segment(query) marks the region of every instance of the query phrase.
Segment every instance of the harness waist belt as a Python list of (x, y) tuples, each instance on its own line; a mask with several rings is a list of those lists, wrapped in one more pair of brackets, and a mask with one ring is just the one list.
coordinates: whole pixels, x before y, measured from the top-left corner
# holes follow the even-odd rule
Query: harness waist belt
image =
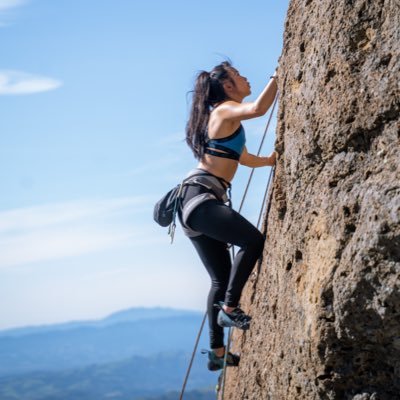
[(185, 234), (190, 237), (194, 237), (202, 234), (195, 231), (188, 227), (187, 222), (192, 212), (201, 204), (211, 199), (215, 199), (230, 204), (230, 200), (227, 194), (227, 189), (230, 189), (230, 183), (201, 169), (196, 168), (190, 171), (183, 183), (183, 185), (195, 185), (203, 187), (207, 190), (207, 192), (196, 195), (189, 199), (181, 209), (181, 217), (182, 227)]

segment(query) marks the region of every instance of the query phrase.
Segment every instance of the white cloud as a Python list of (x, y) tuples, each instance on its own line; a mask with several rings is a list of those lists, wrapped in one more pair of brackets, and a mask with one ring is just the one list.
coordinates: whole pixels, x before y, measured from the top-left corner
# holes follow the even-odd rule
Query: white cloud
[(14, 9), (23, 5), (27, 3), (28, 0), (0, 0), (0, 28), (9, 26), (11, 22), (10, 18), (10, 14), (11, 16)]
[[(124, 197), (91, 201), (87, 200), (38, 206), (0, 212), (0, 268), (73, 256), (127, 246), (141, 246), (151, 243), (156, 243), (162, 239), (153, 233), (153, 229), (149, 226), (151, 222), (151, 214), (149, 208), (149, 199), (145, 197)], [(149, 224), (140, 222), (140, 216), (144, 214), (149, 216)]]
[(0, 0), (0, 12), (3, 11), (20, 6), (26, 3), (26, 0)]
[(16, 95), (29, 94), (53, 90), (58, 88), (63, 84), (60, 81), (50, 78), (32, 74), (19, 71), (7, 70), (0, 70), (0, 95)]
[(128, 209), (137, 211), (154, 199), (144, 196), (138, 196), (134, 197), (124, 197), (107, 199), (87, 200), (83, 200), (52, 204), (41, 205), (4, 211), (0, 212), (0, 235), (5, 233), (23, 231), (34, 229), (39, 229), (54, 225), (82, 220), (102, 216), (109, 216), (111, 213), (124, 212)]
[(122, 244), (129, 239), (129, 234), (123, 232), (119, 233), (110, 231), (104, 232), (94, 229), (87, 229), (83, 232), (81, 228), (75, 228), (68, 231), (61, 229), (54, 229), (18, 235), (1, 241), (0, 247), (1, 251), (0, 258), (0, 266), (9, 266), (60, 258), (74, 256), (82, 254), (111, 248)]

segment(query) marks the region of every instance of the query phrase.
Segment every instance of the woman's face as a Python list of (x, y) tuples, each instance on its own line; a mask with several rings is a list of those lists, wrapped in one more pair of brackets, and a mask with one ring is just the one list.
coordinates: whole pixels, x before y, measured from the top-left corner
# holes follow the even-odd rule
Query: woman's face
[(232, 67), (229, 70), (229, 74), (235, 85), (235, 87), (239, 94), (245, 97), (251, 94), (251, 87), (247, 79), (247, 78), (244, 77), (240, 75), (239, 71)]

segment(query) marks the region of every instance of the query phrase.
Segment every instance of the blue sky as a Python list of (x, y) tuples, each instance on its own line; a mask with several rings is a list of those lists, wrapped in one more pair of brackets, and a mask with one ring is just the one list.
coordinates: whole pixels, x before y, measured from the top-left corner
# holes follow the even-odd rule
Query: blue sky
[[(248, 101), (257, 97), (277, 65), (281, 51), (284, 22), (288, 1), (270, 2), (258, 0), (246, 4), (240, 1), (128, 0), (105, 1), (93, 0), (0, 0), (0, 46), (2, 54), (0, 68), (0, 183), (0, 328), (102, 317), (116, 310), (137, 306), (168, 306), (204, 310), (209, 279), (190, 243), (178, 228), (174, 246), (170, 245), (166, 230), (159, 227), (151, 220), (153, 203), (197, 164), (183, 141), (185, 124), (188, 114), (188, 95), (198, 71), (211, 68), (228, 56), (251, 83), (253, 92)], [(270, 168), (258, 169), (243, 214), (255, 224)], [(256, 152), (268, 116), (244, 122), (249, 152)], [(233, 182), (233, 200), (237, 208), (250, 170), (242, 166)], [(274, 123), (262, 153), (269, 154), (274, 144)]]

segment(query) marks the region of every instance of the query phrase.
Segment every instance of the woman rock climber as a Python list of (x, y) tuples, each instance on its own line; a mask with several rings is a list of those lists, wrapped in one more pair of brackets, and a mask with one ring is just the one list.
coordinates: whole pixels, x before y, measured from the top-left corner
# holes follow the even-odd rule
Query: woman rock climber
[[(254, 102), (243, 102), (244, 98), (251, 94), (250, 83), (228, 62), (223, 62), (210, 72), (202, 71), (197, 77), (194, 89), (190, 115), (186, 128), (186, 141), (199, 162), (198, 166), (188, 174), (182, 197), (182, 206), (178, 213), (184, 232), (191, 240), (211, 278), (211, 288), (208, 296), (207, 311), (209, 323), (210, 345), (208, 368), (212, 370), (222, 369), (225, 351), (223, 327), (236, 327), (244, 330), (248, 329), (251, 317), (245, 314), (239, 307), (239, 300), (244, 286), (253, 268), (263, 249), (264, 237), (259, 230), (228, 205), (229, 201), (227, 194), (239, 164), (251, 167), (274, 166), (276, 161), (275, 151), (268, 157), (260, 157), (248, 153), (245, 144), (245, 133), (240, 121), (261, 116), (265, 114), (273, 102), (277, 91), (277, 79), (276, 72), (259, 96)], [(239, 356), (228, 352), (227, 365), (238, 366)], [(227, 244), (238, 246), (239, 250), (232, 263)]]

